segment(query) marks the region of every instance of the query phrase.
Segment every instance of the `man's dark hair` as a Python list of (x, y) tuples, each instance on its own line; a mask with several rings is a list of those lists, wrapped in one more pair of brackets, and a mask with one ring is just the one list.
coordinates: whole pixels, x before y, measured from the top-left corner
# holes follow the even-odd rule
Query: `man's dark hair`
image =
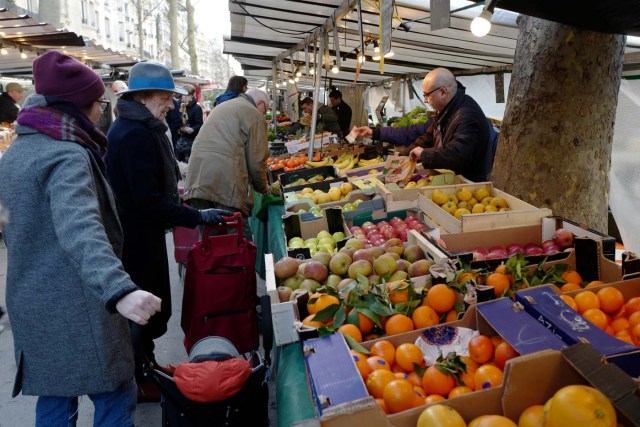
[(228, 85), (226, 90), (229, 91), (236, 92), (234, 93), (240, 94), (244, 92), (244, 87), (249, 84), (248, 83), (247, 79), (245, 77), (241, 76), (232, 76), (229, 80)]
[(310, 97), (306, 97), (301, 101), (301, 105), (313, 104), (313, 99)]
[(340, 90), (334, 89), (329, 93), (329, 97), (331, 98), (338, 99), (342, 99), (342, 94)]

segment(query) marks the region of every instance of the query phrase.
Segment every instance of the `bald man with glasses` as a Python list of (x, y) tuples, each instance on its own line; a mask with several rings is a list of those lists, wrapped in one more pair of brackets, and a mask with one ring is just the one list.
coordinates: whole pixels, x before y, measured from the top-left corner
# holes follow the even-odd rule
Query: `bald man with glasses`
[(430, 169), (441, 168), (451, 169), (475, 182), (485, 181), (492, 167), (494, 154), (489, 122), (478, 104), (469, 96), (465, 94), (465, 87), (457, 81), (449, 69), (437, 68), (427, 74), (423, 82), (423, 93), (425, 102), (432, 106), (437, 113), (435, 120), (431, 121), (425, 134), (415, 140), (416, 147), (410, 153), (411, 157), (422, 162), (423, 167)]

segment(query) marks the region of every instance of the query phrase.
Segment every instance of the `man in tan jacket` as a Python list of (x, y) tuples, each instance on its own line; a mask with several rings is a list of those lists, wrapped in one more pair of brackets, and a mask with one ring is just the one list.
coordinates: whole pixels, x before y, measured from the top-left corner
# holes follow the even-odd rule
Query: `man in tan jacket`
[(249, 184), (258, 192), (264, 193), (268, 192), (266, 161), (269, 155), (266, 127), (264, 115), (269, 104), (269, 96), (263, 91), (253, 88), (245, 93), (214, 108), (204, 123), (193, 144), (185, 185), (184, 200), (192, 206), (199, 209), (210, 208), (226, 209), (242, 213), (244, 234), (247, 239), (252, 240), (248, 224), (248, 217), (251, 211), (252, 201), (249, 191)]

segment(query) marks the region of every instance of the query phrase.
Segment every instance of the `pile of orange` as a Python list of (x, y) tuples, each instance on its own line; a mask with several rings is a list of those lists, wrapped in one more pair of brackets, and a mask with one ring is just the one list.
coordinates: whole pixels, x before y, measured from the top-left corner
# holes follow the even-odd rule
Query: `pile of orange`
[(305, 166), (307, 162), (308, 158), (306, 154), (297, 154), (284, 159), (280, 158), (272, 158), (270, 157), (267, 161), (267, 165), (269, 169), (274, 170), (284, 169), (286, 171), (294, 170), (299, 169)]
[(562, 295), (561, 299), (585, 318), (593, 324), (619, 339), (640, 347), (640, 297), (634, 297), (626, 301), (622, 292), (614, 287), (605, 287), (596, 291), (584, 290), (572, 297), (568, 295)]
[[(479, 336), (472, 339), (469, 344), (469, 356), (460, 357), (466, 366), (466, 373), (459, 373), (459, 380), (434, 365), (424, 369), (425, 365), (422, 351), (416, 344), (404, 343), (395, 347), (389, 340), (379, 340), (373, 343), (370, 349), (370, 357), (351, 349), (355, 364), (366, 385), (367, 389), (386, 413), (394, 413), (479, 390), (499, 386), (502, 382), (502, 370), (506, 361), (518, 355), (501, 337), (489, 338), (485, 336)], [(422, 377), (418, 372), (423, 372)]]

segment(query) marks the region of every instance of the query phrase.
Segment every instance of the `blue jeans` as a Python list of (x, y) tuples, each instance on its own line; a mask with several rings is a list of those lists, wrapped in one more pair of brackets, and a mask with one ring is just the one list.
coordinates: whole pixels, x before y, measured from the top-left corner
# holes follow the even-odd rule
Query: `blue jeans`
[[(88, 395), (95, 407), (94, 416), (94, 427), (134, 427), (137, 393), (136, 381), (132, 378), (130, 382), (125, 383), (115, 391)], [(37, 401), (36, 408), (36, 427), (75, 427), (78, 416), (78, 397), (68, 397), (40, 396)]]

